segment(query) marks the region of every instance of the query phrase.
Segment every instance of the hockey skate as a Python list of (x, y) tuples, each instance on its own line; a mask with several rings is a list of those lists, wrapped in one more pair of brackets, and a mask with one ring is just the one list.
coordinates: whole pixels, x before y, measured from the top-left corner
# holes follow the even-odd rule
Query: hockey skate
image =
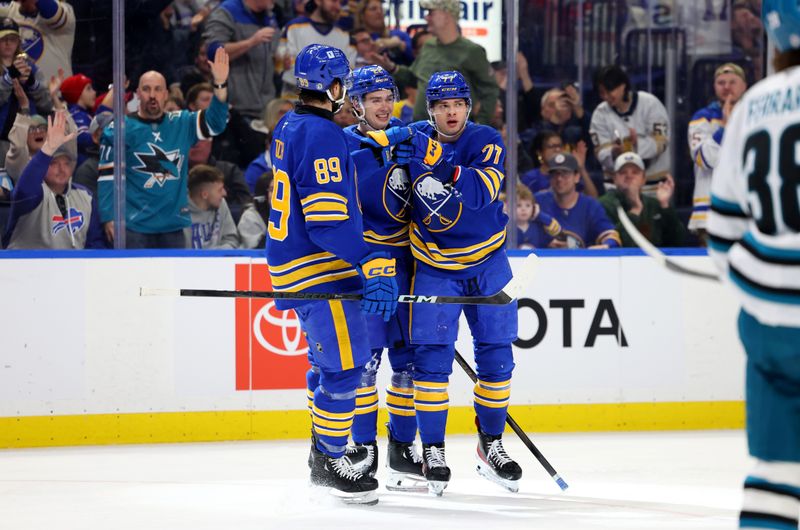
[(444, 442), (432, 444), (423, 444), (423, 455), (422, 470), (428, 486), (428, 491), (437, 496), (441, 496), (450, 479), (451, 472), (445, 461), (445, 453)]
[(417, 452), (413, 443), (404, 443), (396, 441), (392, 436), (391, 430), (387, 429), (389, 440), (386, 465), (388, 472), (386, 487), (389, 491), (423, 492), (428, 491), (428, 484), (422, 470), (422, 458)]
[(378, 466), (378, 449), (377, 442), (369, 442), (364, 444), (358, 443), (347, 447), (346, 456), (350, 459), (351, 463), (356, 470), (371, 477), (375, 476)]
[(512, 492), (519, 492), (519, 481), (522, 475), (522, 471), (519, 465), (507, 455), (502, 443), (502, 435), (493, 436), (484, 433), (478, 429), (479, 441), (477, 448), (477, 472), (486, 479), (496, 483)]
[(336, 458), (323, 454), (315, 445), (311, 447), (313, 452), (310, 480), (313, 486), (327, 488), (329, 493), (346, 504), (359, 504), (372, 505), (377, 504), (378, 500), (377, 492), (378, 484), (377, 480), (355, 470), (347, 456)]

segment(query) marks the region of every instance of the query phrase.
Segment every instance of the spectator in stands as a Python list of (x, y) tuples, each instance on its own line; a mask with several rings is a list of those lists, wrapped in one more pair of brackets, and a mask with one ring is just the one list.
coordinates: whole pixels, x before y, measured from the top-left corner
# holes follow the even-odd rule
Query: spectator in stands
[(734, 45), (739, 51), (752, 61), (755, 77), (754, 81), (761, 79), (763, 72), (763, 45), (764, 39), (763, 28), (760, 15), (761, 7), (761, 0), (734, 0), (732, 11), (731, 32)]
[(183, 66), (177, 71), (176, 78), (178, 80), (180, 89), (182, 94), (187, 94), (191, 87), (201, 83), (210, 83), (213, 81), (210, 70), (208, 66), (208, 49), (206, 41), (202, 40), (198, 44), (196, 52), (194, 56), (193, 64)]
[(689, 144), (693, 161), (695, 181), (693, 199), (693, 210), (688, 226), (691, 231), (698, 233), (701, 240), (705, 242), (705, 231), (707, 215), (710, 208), (710, 188), (713, 171), (718, 162), (720, 146), (728, 119), (734, 107), (746, 90), (747, 86), (745, 72), (741, 67), (733, 63), (728, 63), (719, 67), (714, 73), (714, 88), (716, 100), (706, 107), (696, 112), (689, 124), (688, 132)]
[(66, 76), (72, 76), (72, 51), (75, 35), (76, 20), (73, 8), (68, 2), (61, 0), (17, 0), (0, 4), (0, 17), (10, 17), (22, 28), (23, 41), (22, 46), (32, 62), (43, 74), (46, 80), (57, 75), (59, 69), (63, 69)]
[[(47, 119), (40, 115), (30, 115), (18, 113), (9, 135), (10, 147), (6, 156), (5, 169), (12, 181), (17, 182), (32, 156), (40, 150), (46, 139), (47, 131)], [(76, 129), (68, 124), (67, 129), (68, 133)], [(75, 143), (70, 141), (72, 150), (76, 151)]]
[(366, 29), (362, 28), (356, 28), (350, 31), (350, 43), (356, 50), (355, 68), (373, 64), (381, 66), (385, 68), (391, 63), (387, 54), (380, 51), (374, 39)]
[(574, 85), (565, 82), (564, 88), (556, 88), (546, 91), (543, 95), (540, 102), (541, 108), (541, 121), (534, 125), (534, 130), (552, 130), (558, 133), (564, 142), (566, 150), (573, 151), (581, 140), (588, 145), (592, 144), (590, 132), (591, 118), (582, 105), (580, 95)]
[(517, 248), (524, 249), (543, 248), (548, 246), (553, 239), (561, 233), (561, 227), (558, 222), (549, 215), (541, 210), (530, 189), (523, 184), (518, 183), (516, 190), (516, 202)]
[(273, 54), (278, 46), (277, 23), (272, 13), (273, 0), (227, 0), (209, 15), (204, 34), (208, 47), (209, 59), (218, 47), (223, 45), (231, 60), (230, 98), (231, 114), (225, 137), (228, 149), (215, 151), (218, 157), (235, 162), (243, 168), (263, 149), (264, 138), (250, 128), (250, 122), (259, 118), (266, 104), (275, 97)]
[[(557, 154), (564, 151), (564, 144), (559, 134), (551, 130), (542, 130), (533, 140), (532, 151), (535, 167), (520, 176), (520, 181), (524, 184), (534, 193), (548, 189), (550, 185), (550, 174), (547, 162)], [(578, 190), (593, 198), (598, 196), (597, 190), (585, 166), (588, 148), (584, 142), (579, 141), (572, 154), (576, 159), (581, 179), (578, 185)]]
[(44, 114), (51, 112), (53, 107), (48, 90), (45, 77), (35, 64), (31, 64), (27, 55), (22, 52), (19, 28), (16, 22), (8, 17), (0, 19), (0, 62), (2, 62), (2, 79), (0, 79), (0, 139), (5, 144), (1, 153), (3, 158), (8, 148), (8, 134), (15, 120), (17, 112), (26, 112)]
[(364, 28), (374, 40), (379, 52), (384, 53), (395, 63), (409, 66), (414, 60), (413, 48), (411, 39), (407, 33), (399, 29), (390, 30), (386, 27), (383, 0), (360, 0), (356, 8), (355, 21), (355, 28)]
[(165, 76), (169, 79), (176, 79), (178, 70), (191, 61), (191, 53), (195, 46), (195, 42), (199, 40), (198, 29), (201, 29), (201, 25), (210, 13), (210, 9), (197, 0), (175, 0), (160, 13), (162, 26), (167, 35), (170, 52), (174, 60), (165, 65)]
[(253, 203), (247, 206), (243, 211), (237, 226), (241, 241), (241, 248), (265, 248), (266, 235), (270, 209), (270, 200), (273, 188), (273, 176), (271, 171), (262, 174), (256, 182)]
[(84, 162), (76, 168), (73, 178), (73, 182), (80, 184), (88, 189), (96, 195), (99, 163), (99, 147), (101, 137), (105, 129), (113, 120), (113, 114), (109, 112), (101, 112), (94, 116), (89, 126), (88, 131), (92, 139), (93, 147), (87, 150), (87, 156)]
[[(200, 139), (206, 139), (222, 132), (225, 127), (227, 115), (227, 83), (229, 70), (228, 57), (223, 47), (218, 47), (211, 68), (214, 79), (214, 96), (208, 109), (193, 113), (183, 111), (165, 120), (164, 107), (168, 96), (166, 81), (159, 72), (148, 72), (140, 77), (137, 93), (140, 103), (137, 113), (125, 117), (126, 139), (126, 240), (128, 248), (184, 248), (186, 244), (183, 229), (192, 223), (189, 216), (186, 180), (189, 150)], [(113, 195), (114, 150), (113, 145), (114, 128), (112, 123), (102, 136), (98, 184), (98, 191), (101, 215), (107, 237), (112, 241), (114, 236)]]
[(669, 153), (667, 149), (670, 139), (668, 127), (669, 121), (665, 107), (655, 96), (646, 92), (634, 90), (627, 74), (622, 68), (616, 65), (599, 68), (594, 77), (594, 87), (603, 101), (596, 109), (591, 120), (591, 135), (597, 158), (601, 164), (606, 175), (606, 181), (613, 180), (614, 162), (621, 153), (629, 151), (636, 152), (645, 161), (648, 184), (645, 188), (645, 193), (653, 192), (656, 184), (670, 172)]
[[(535, 89), (529, 70), (527, 59), (522, 52), (518, 52), (516, 64), (517, 80), (514, 84), (518, 95), (517, 99), (518, 119), (517, 129), (522, 131), (532, 126), (539, 117), (541, 92)], [(491, 64), (495, 80), (499, 88), (499, 100), (505, 105), (508, 82), (507, 67), (505, 61), (496, 61)]]
[(394, 76), (395, 82), (401, 99), (394, 103), (393, 112), (393, 117), (399, 119), (405, 124), (410, 124), (413, 120), (413, 111), (415, 104), (418, 91), (416, 78), (410, 70), (403, 70), (397, 72)]
[(269, 149), (273, 131), (282, 117), (287, 113), (292, 110), (294, 106), (292, 101), (284, 98), (276, 98), (267, 105), (264, 112), (264, 119), (254, 123), (267, 137), (266, 147), (265, 151), (253, 160), (244, 172), (244, 178), (251, 193), (255, 194), (256, 183), (261, 176), (266, 173), (272, 174), (272, 163)]
[(295, 99), (297, 91), (295, 78), (293, 73), (295, 56), (306, 46), (315, 43), (333, 46), (343, 51), (347, 56), (351, 66), (355, 66), (356, 56), (356, 49), (350, 45), (350, 35), (344, 30), (337, 26), (341, 13), (341, 0), (309, 0), (306, 4), (306, 15), (297, 17), (286, 24), (282, 32), (280, 44), (276, 54), (276, 61), (282, 69), (282, 96)]
[[(490, 67), (484, 48), (477, 44), (461, 36), (458, 25), (462, 4), (457, 0), (422, 0), (419, 6), (428, 11), (425, 17), (430, 33), (435, 37), (425, 43), (410, 68), (418, 80), (418, 88), (423, 92), (431, 75), (436, 71), (457, 70), (465, 77), (470, 87), (475, 105), (472, 119), (478, 123), (490, 125), (495, 110), (499, 89), (490, 71)], [(419, 97), (416, 101), (414, 112), (414, 120), (429, 120), (425, 98)], [(387, 70), (394, 75), (402, 66), (390, 64)]]
[(26, 166), (13, 192), (10, 218), (3, 237), (3, 247), (11, 249), (65, 249), (104, 248), (102, 233), (98, 220), (96, 200), (88, 190), (70, 181), (75, 161), (75, 153), (70, 149), (65, 148), (65, 144), (77, 135), (74, 131), (68, 135), (65, 131), (67, 120), (65, 111), (59, 111), (49, 123), (46, 142)]
[(643, 195), (642, 190), (645, 183), (645, 166), (641, 157), (632, 151), (620, 155), (615, 162), (614, 188), (599, 199), (608, 217), (612, 220), (621, 237), (622, 245), (626, 247), (633, 247), (637, 246), (620, 222), (617, 207), (621, 206), (639, 231), (652, 243), (657, 246), (672, 247), (684, 245), (686, 230), (671, 203), (675, 185), (672, 176), (668, 174), (665, 180), (659, 183), (656, 189), (655, 198)]
[(209, 83), (204, 82), (193, 86), (186, 92), (185, 103), (186, 108), (190, 111), (195, 112), (195, 111), (207, 109), (210, 105), (214, 90), (213, 86)]
[(234, 249), (239, 247), (239, 235), (234, 221), (225, 199), (226, 195), (223, 175), (217, 168), (200, 164), (190, 170), (188, 178), (189, 208), (192, 224), (185, 229), (187, 239), (190, 243), (188, 248), (199, 249)]
[(578, 192), (577, 187), (580, 180), (578, 161), (569, 153), (559, 153), (547, 162), (550, 173), (551, 185), (550, 190), (539, 192), (534, 196), (543, 212), (553, 217), (562, 226), (562, 233), (560, 237), (552, 240), (549, 246), (557, 248), (611, 248), (620, 246), (620, 237), (598, 200)]
[(422, 48), (427, 41), (433, 38), (433, 36), (430, 32), (425, 29), (423, 29), (416, 32), (412, 38), (412, 47), (413, 53), (415, 58), (419, 56)]
[(91, 79), (82, 74), (76, 74), (65, 79), (60, 86), (61, 95), (68, 106), (68, 110), (77, 127), (78, 135), (77, 139), (78, 151), (77, 165), (80, 166), (88, 156), (87, 151), (95, 145), (88, 131), (92, 118), (92, 110), (95, 103), (96, 95)]

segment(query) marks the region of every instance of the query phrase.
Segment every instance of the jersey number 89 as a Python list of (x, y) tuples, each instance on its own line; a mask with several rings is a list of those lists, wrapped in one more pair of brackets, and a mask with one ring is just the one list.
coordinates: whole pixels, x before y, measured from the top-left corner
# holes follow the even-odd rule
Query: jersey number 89
[(772, 151), (770, 134), (764, 130), (752, 134), (745, 143), (743, 162), (747, 170), (750, 209), (760, 232), (767, 235), (774, 235), (778, 233), (777, 224), (777, 216), (781, 217), (785, 226), (795, 232), (800, 232), (800, 168), (795, 155), (800, 139), (800, 124), (787, 127), (780, 137), (779, 156), (777, 171), (779, 178), (778, 204), (774, 204), (772, 186), (768, 180), (773, 171), (771, 155)]

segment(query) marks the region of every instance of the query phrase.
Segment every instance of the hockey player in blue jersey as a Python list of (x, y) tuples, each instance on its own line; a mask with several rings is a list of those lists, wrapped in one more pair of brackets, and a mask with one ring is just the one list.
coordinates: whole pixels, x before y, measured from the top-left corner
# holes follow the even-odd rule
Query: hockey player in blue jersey
[(748, 447), (756, 462), (745, 482), (740, 528), (797, 529), (800, 512), (800, 338), (800, 218), (797, 147), (800, 142), (800, 110), (797, 87), (800, 82), (800, 7), (796, 0), (762, 0), (762, 20), (770, 41), (777, 48), (773, 62), (776, 72), (750, 88), (735, 107), (726, 125), (724, 138), (711, 182), (711, 210), (708, 222), (709, 252), (727, 280), (735, 287), (742, 306), (738, 320), (739, 334), (747, 355), (746, 374), (746, 407)]
[[(507, 220), (499, 195), (503, 187), (504, 144), (497, 130), (467, 121), (472, 106), (469, 88), (460, 72), (436, 72), (429, 80), (425, 93), (431, 121), (414, 123), (416, 133), (407, 144), (412, 162), (410, 166), (413, 204), (410, 238), (416, 269), (411, 290), (412, 294), (471, 296), (496, 294), (511, 278), (512, 273), (504, 248)], [(479, 432), (477, 452), (479, 474), (513, 491), (517, 491), (522, 470), (505, 452), (502, 441), (514, 364), (511, 344), (517, 337), (517, 309), (516, 302), (504, 306), (413, 305), (411, 311), (411, 339), (414, 346), (414, 397), (420, 434), (423, 445), (423, 469), (432, 492), (440, 495), (450, 479), (450, 470), (446, 464), (444, 443), (448, 404), (448, 380), (452, 370), (460, 313), (465, 314), (473, 339), (478, 380), (474, 388), (474, 402)]]
[[(358, 191), (363, 214), (364, 239), (372, 250), (388, 252), (397, 262), (397, 285), (402, 293), (409, 292), (412, 261), (409, 245), (408, 228), (411, 219), (410, 186), (407, 169), (380, 156), (387, 148), (410, 138), (412, 130), (392, 116), (393, 103), (399, 98), (393, 78), (381, 66), (369, 65), (354, 70), (349, 93), (354, 113), (360, 124), (347, 127), (345, 132), (358, 174)], [(378, 401), (376, 378), (384, 348), (388, 348), (388, 358), (392, 368), (391, 382), (386, 391), (386, 403), (389, 414), (388, 432), (389, 442), (386, 463), (389, 474), (386, 486), (389, 490), (410, 491), (428, 490), (421, 468), (421, 459), (413, 444), (417, 431), (413, 397), (412, 367), (413, 353), (408, 336), (409, 304), (399, 304), (395, 318), (386, 323), (377, 315), (367, 316), (372, 357), (365, 370), (358, 391), (356, 411), (352, 434), (353, 441), (368, 448), (370, 452), (367, 462), (373, 475), (377, 469), (378, 451), (376, 442)]]
[(312, 410), (311, 484), (325, 487), (348, 503), (373, 504), (377, 502), (377, 481), (354, 467), (345, 453), (356, 406), (356, 390), (371, 353), (364, 312), (378, 314), (388, 322), (396, 309), (398, 292), (395, 276), (395, 261), (388, 253), (372, 251), (364, 241), (354, 165), (343, 131), (333, 122), (333, 114), (340, 109), (345, 100), (350, 69), (347, 58), (340, 49), (322, 45), (308, 45), (297, 55), (294, 72), (299, 90), (300, 105), (281, 119), (276, 128), (271, 146), (274, 180), (268, 229), (267, 260), (273, 289), (280, 291), (322, 293), (362, 292), (362, 302), (334, 300), (313, 301), (295, 300), (276, 300), (277, 309), (295, 308), (309, 345), (309, 359), (319, 378), (309, 388), (314, 388)]
[[(186, 248), (184, 228), (191, 225), (187, 188), (189, 150), (197, 141), (217, 135), (225, 129), (228, 114), (226, 102), (229, 61), (227, 53), (220, 47), (210, 65), (214, 81), (214, 95), (208, 109), (197, 112), (182, 111), (164, 112), (168, 95), (166, 81), (160, 73), (153, 71), (141, 75), (137, 92), (140, 105), (137, 113), (125, 117), (126, 143), (126, 199), (125, 208), (127, 248)], [(113, 240), (114, 144), (114, 123), (105, 129), (101, 140), (98, 185), (100, 217), (109, 240)]]

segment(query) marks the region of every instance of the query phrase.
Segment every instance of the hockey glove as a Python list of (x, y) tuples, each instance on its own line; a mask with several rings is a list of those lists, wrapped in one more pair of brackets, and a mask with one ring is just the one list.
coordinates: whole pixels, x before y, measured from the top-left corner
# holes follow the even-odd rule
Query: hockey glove
[(396, 126), (384, 130), (370, 131), (367, 132), (367, 138), (366, 142), (373, 147), (379, 148), (383, 148), (395, 146), (403, 142), (408, 140), (414, 136), (414, 132), (411, 127), (405, 126), (398, 127)]
[(409, 159), (420, 164), (426, 169), (431, 170), (433, 178), (445, 184), (452, 183), (455, 169), (450, 163), (446, 161), (442, 145), (437, 141), (418, 131), (410, 140), (405, 143), (400, 145), (395, 148), (395, 156), (398, 160), (400, 155), (405, 155), (410, 151)]
[(396, 262), (395, 258), (389, 258), (389, 254), (385, 252), (373, 252), (365, 257), (359, 264), (358, 270), (364, 282), (361, 304), (362, 311), (371, 314), (381, 314), (384, 321), (388, 322), (396, 310), (399, 293), (395, 277), (396, 271)]

